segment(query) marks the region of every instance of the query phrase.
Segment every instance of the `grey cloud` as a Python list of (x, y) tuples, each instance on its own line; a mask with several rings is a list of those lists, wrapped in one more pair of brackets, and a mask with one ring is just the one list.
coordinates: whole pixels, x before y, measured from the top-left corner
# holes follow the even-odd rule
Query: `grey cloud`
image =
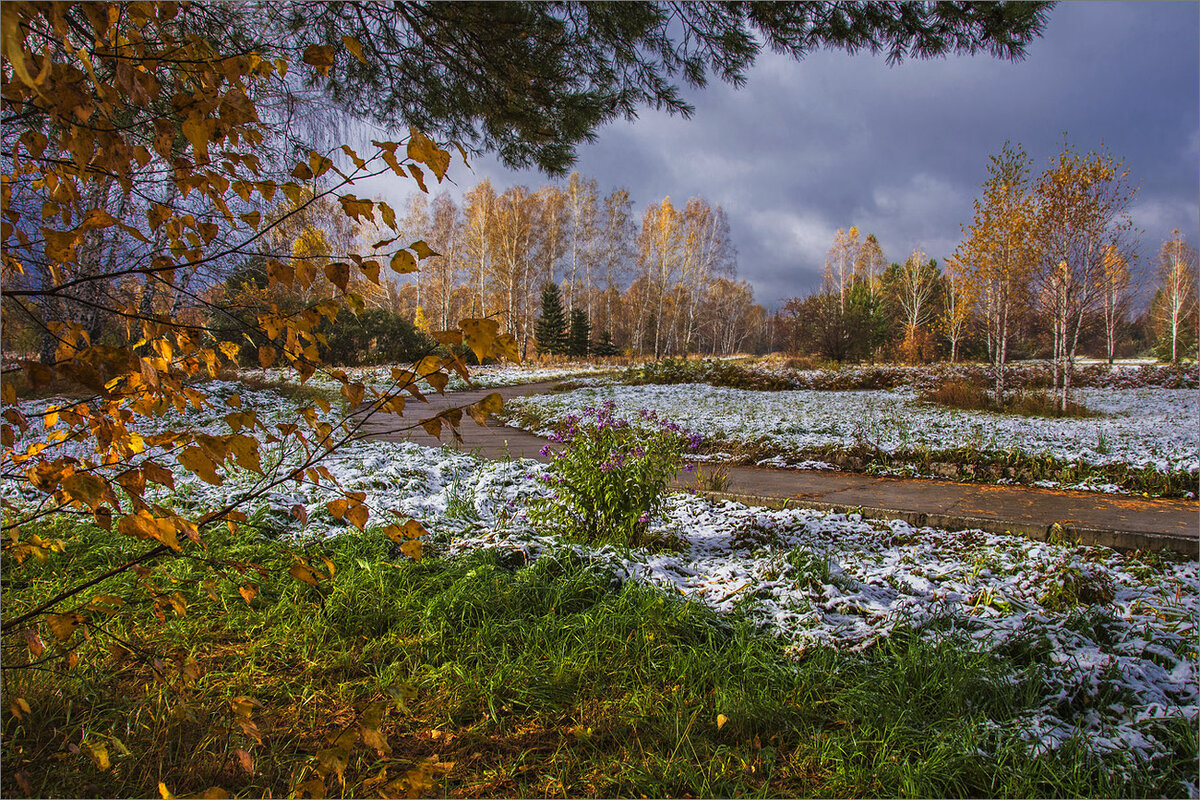
[[(623, 185), (641, 208), (668, 195), (680, 200), (697, 194), (726, 208), (739, 257), (740, 275), (754, 283), (760, 301), (774, 307), (778, 298), (804, 293), (819, 285), (826, 250), (836, 229), (853, 225), (878, 236), (889, 260), (902, 260), (917, 244), (940, 261), (953, 251), (986, 172), (987, 158), (1007, 141), (1022, 142), (1039, 169), (1061, 147), (1063, 131), (1078, 149), (1104, 146), (1127, 163), (1141, 188), (1134, 219), (1145, 231), (1141, 250), (1152, 257), (1172, 228), (1180, 228), (1196, 244), (1200, 95), (1197, 3), (1076, 3), (1056, 6), (1045, 36), (1033, 44), (1024, 63), (1001, 62), (985, 56), (905, 63), (889, 69), (880, 57), (818, 51), (799, 63), (771, 53), (761, 56), (742, 91), (714, 82), (704, 91), (687, 93), (697, 110), (691, 121), (648, 110), (637, 120), (601, 128), (597, 141), (580, 149), (578, 170), (597, 178), (602, 191)], [(545, 182), (539, 173), (504, 171), (493, 159), (481, 158), (472, 173), (452, 171), (463, 188), (487, 176), (499, 187)]]

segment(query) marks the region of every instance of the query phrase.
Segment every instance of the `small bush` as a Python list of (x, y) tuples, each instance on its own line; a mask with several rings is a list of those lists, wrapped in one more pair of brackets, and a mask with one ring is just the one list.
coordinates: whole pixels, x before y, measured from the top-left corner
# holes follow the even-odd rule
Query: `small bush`
[(921, 394), (920, 399), (925, 402), (966, 410), (991, 410), (994, 405), (992, 399), (984, 388), (961, 380), (951, 380), (943, 383), (935, 389), (929, 390)]
[(728, 487), (730, 478), (727, 466), (709, 465), (706, 469), (703, 465), (697, 464), (695, 473), (696, 487), (701, 491), (723, 493)]
[(570, 538), (597, 543), (613, 543), (631, 547), (648, 544), (647, 528), (651, 519), (660, 508), (665, 489), (679, 469), (684, 449), (699, 446), (698, 437), (690, 437), (677, 424), (659, 419), (653, 411), (642, 410), (639, 427), (613, 416), (614, 403), (609, 402), (599, 408), (584, 409), (585, 418), (568, 417), (566, 429), (551, 438), (567, 445), (556, 453), (547, 444), (542, 453), (553, 457), (545, 480), (554, 490), (555, 496), (535, 502), (528, 511), (532, 520)]

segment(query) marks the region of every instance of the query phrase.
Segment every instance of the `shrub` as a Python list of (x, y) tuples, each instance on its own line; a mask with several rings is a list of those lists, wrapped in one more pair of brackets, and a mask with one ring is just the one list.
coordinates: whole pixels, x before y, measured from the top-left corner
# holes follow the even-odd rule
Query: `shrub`
[(797, 388), (792, 381), (774, 374), (723, 361), (690, 361), (686, 359), (668, 359), (658, 362), (649, 362), (638, 367), (628, 368), (622, 380), (629, 385), (703, 383), (718, 387), (765, 391), (782, 391)]
[(545, 480), (554, 490), (554, 496), (535, 502), (529, 509), (531, 519), (563, 535), (589, 542), (614, 543), (632, 547), (648, 544), (647, 525), (660, 508), (665, 489), (679, 469), (685, 449), (698, 447), (700, 441), (672, 422), (659, 419), (653, 411), (642, 410), (637, 427), (613, 415), (614, 404), (610, 402), (598, 408), (585, 408), (584, 417), (568, 417), (566, 428), (551, 439), (567, 446), (556, 452), (547, 444), (542, 453), (553, 457)]
[(1054, 396), (1047, 392), (1028, 389), (1007, 394), (1003, 407), (997, 407), (990, 391), (982, 386), (959, 379), (943, 381), (937, 388), (925, 390), (920, 395), (921, 401), (964, 410), (977, 410), (1026, 416), (1085, 418), (1100, 416), (1101, 414), (1073, 401), (1068, 401), (1065, 411), (1060, 408)]
[(432, 352), (438, 346), (435, 341), (421, 332), (408, 320), (401, 315), (384, 309), (369, 309), (357, 314), (342, 310), (333, 324), (323, 319), (318, 331), (326, 336), (326, 343), (318, 346), (321, 357), (326, 363), (344, 366), (379, 365), (414, 361)]

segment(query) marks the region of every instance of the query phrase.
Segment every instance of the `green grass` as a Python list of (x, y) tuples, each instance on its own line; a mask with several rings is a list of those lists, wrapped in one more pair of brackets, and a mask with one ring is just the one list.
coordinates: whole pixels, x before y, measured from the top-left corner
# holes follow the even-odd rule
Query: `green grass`
[[(1037, 679), (1005, 680), (1028, 654), (976, 654), (952, 641), (934, 645), (902, 631), (860, 655), (819, 648), (791, 658), (784, 643), (757, 633), (748, 622), (616, 577), (610, 570), (563, 549), (527, 565), (522, 554), (496, 550), (415, 563), (397, 559), (383, 536), (370, 532), (308, 544), (306, 555), (329, 557), (337, 568), (334, 578), (315, 588), (286, 576), (293, 559), (284, 545), (250, 536), (213, 538), (208, 556), (262, 564), (269, 576), (234, 571), (210, 584), (217, 601), (198, 583), (213, 573), (199, 561), (176, 558), (145, 579), (125, 572), (92, 590), (129, 599), (125, 612), (99, 623), (146, 656), (124, 652), (98, 631), (77, 649), (82, 661), (68, 673), (51, 661), (37, 669), (19, 668), (29, 657), (22, 635), (4, 637), (4, 708), (23, 697), (32, 713), (3, 716), (4, 796), (156, 796), (159, 780), (178, 795), (218, 787), (235, 796), (288, 795), (313, 778), (318, 756), (329, 764), (344, 731), (344, 784), (331, 774), (321, 790), (335, 796), (402, 795), (413, 787), (432, 795), (479, 796), (1124, 796), (1177, 793), (1195, 770), (1196, 732), (1179, 725), (1177, 754), (1165, 763), (1139, 764), (1127, 780), (1109, 773), (1098, 760), (1071, 749), (1034, 759), (1002, 724), (1029, 709), (1039, 696)], [(46, 563), (2, 564), (5, 620), (53, 593), (147, 548), (83, 525), (40, 531), (66, 539), (67, 549)], [(156, 620), (141, 582), (185, 596), (187, 615)], [(373, 704), (387, 704), (380, 728), (391, 751), (381, 756), (354, 733)], [(247, 734), (230, 701), (240, 695), (263, 704), (250, 712), (262, 743)], [(113, 764), (102, 772), (80, 744), (104, 744)], [(821, 572), (821, 559), (798, 551), (788, 557)], [(260, 591), (248, 605), (236, 588), (252, 580)]]

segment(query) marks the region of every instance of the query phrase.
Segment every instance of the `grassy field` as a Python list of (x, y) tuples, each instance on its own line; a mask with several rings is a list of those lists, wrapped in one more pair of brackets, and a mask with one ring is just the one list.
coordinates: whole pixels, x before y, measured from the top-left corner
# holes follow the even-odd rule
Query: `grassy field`
[[(90, 591), (129, 599), (130, 606), (109, 618), (103, 599), (80, 608), (93, 630), (34, 657), (20, 635), (4, 639), (4, 796), (155, 796), (161, 791), (246, 796), (1094, 796), (1183, 795), (1196, 774), (1196, 726), (1171, 723), (1173, 752), (1150, 763), (1105, 760), (1069, 743), (1051, 753), (1034, 753), (1005, 722), (1032, 708), (1045, 691), (1022, 667), (1047, 655), (1018, 647), (987, 654), (972, 653), (949, 637), (935, 644), (901, 628), (860, 654), (811, 647), (798, 659), (738, 614), (723, 615), (645, 585), (619, 579), (611, 567), (562, 547), (528, 563), (520, 552), (491, 548), (414, 563), (394, 555), (390, 541), (372, 530), (296, 545), (252, 535), (211, 539), (207, 559), (260, 564), (266, 575), (179, 557), (145, 578), (127, 570)], [(147, 546), (81, 524), (41, 529), (67, 546), (44, 563), (4, 564), (3, 600), (7, 618), (142, 551)], [(297, 547), (310, 559), (329, 558), (335, 574), (315, 587), (287, 575)], [(79, 655), (78, 665), (64, 673), (65, 650)]]

